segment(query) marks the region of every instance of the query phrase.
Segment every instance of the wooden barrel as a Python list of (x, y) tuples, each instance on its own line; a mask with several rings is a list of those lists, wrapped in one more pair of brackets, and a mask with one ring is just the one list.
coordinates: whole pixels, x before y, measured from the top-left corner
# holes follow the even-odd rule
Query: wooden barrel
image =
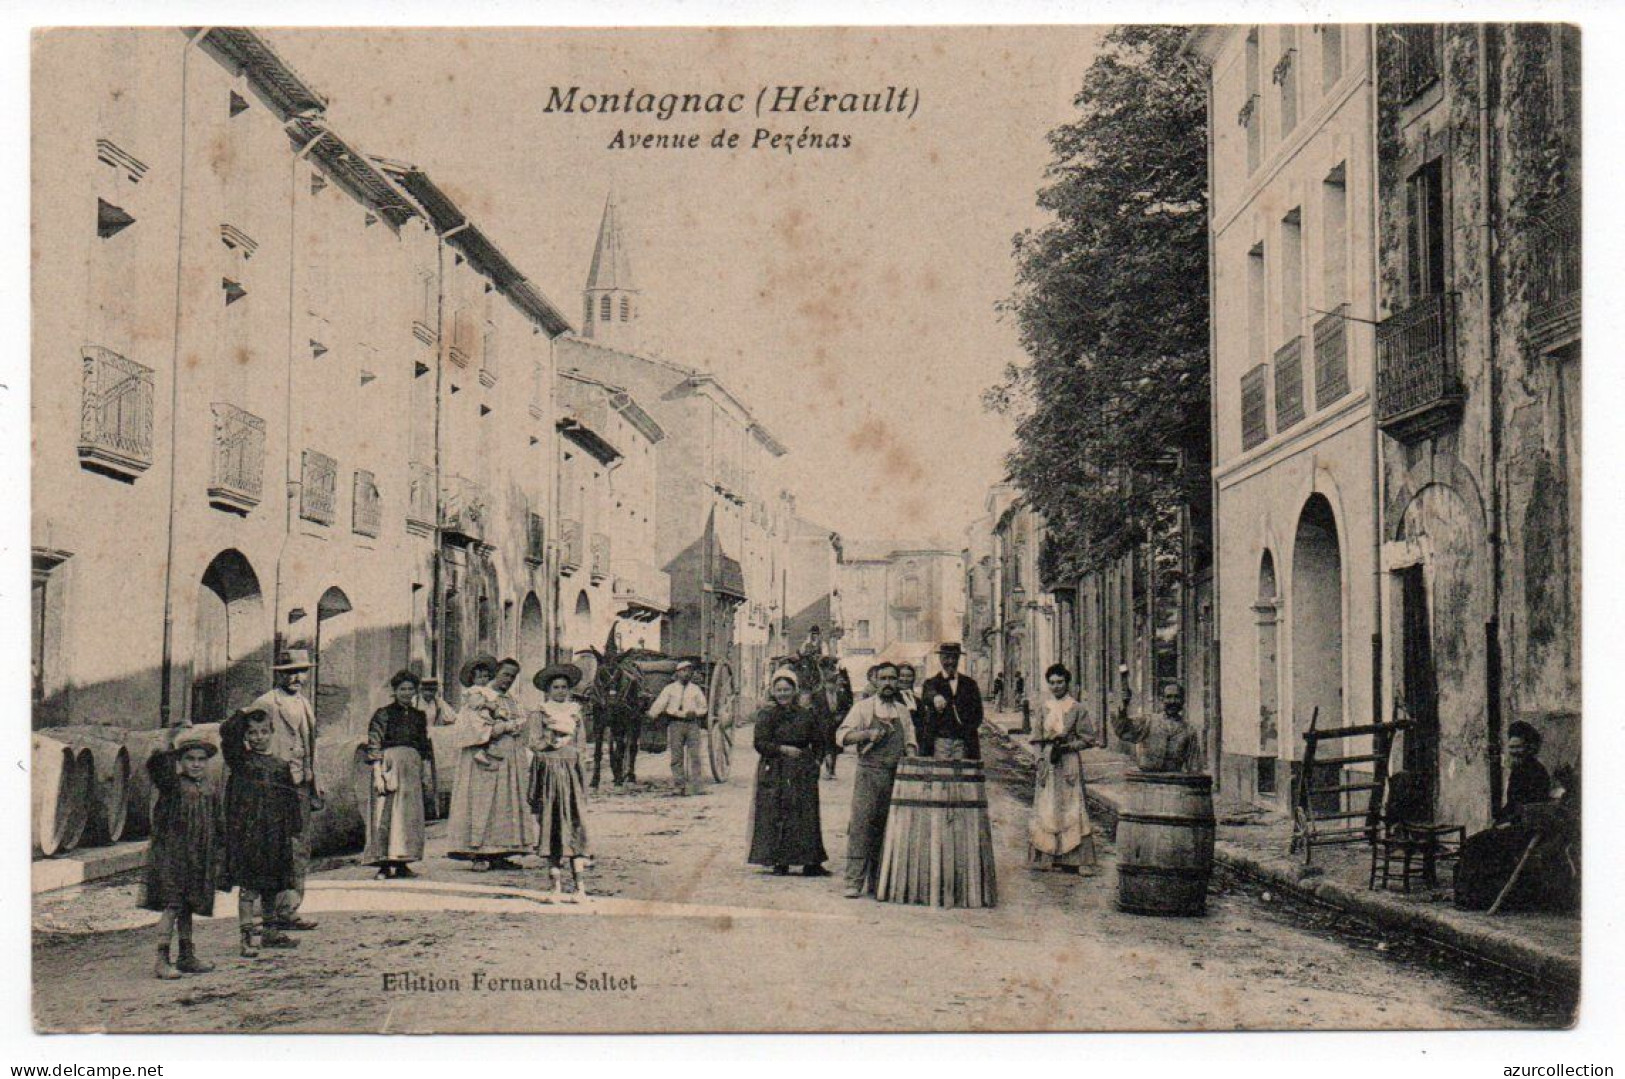
[(876, 886), (876, 897), (879, 901), (948, 907), (993, 907), (997, 901), (996, 878), (984, 773), (980, 762), (908, 758), (898, 764)]
[(89, 750), (93, 761), (94, 785), (88, 822), (80, 844), (87, 847), (120, 842), (125, 836), (129, 817), (128, 808), (131, 773), (131, 756), (125, 744), (125, 731), (119, 728), (99, 725), (52, 728), (51, 733), (79, 750)]
[(35, 732), (33, 740), (31, 785), (35, 849), (44, 856), (54, 857), (72, 851), (80, 841), (90, 817), (94, 780), (94, 763), (90, 752), (44, 732)]
[(1126, 912), (1150, 915), (1193, 916), (1205, 913), (1206, 894), (1213, 863), (1215, 825), (1209, 775), (1130, 772), (1125, 778), (1127, 802), (1118, 818), (1116, 836), (1119, 907)]

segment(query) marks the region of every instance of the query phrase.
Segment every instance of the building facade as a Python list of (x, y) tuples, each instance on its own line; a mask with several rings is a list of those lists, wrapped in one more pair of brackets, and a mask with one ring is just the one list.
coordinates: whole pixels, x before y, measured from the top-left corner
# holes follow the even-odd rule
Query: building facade
[(842, 539), (837, 532), (794, 514), (790, 520), (788, 588), (785, 641), (791, 653), (801, 646), (814, 626), (818, 627), (827, 652), (836, 654), (843, 624), (843, 599), (838, 580), (838, 569), (844, 549)]
[(256, 32), (209, 28), (50, 34), (35, 57), (41, 80), (66, 79), (88, 92), (42, 101), (34, 158), (38, 262), (34, 349), (34, 726), (92, 723), (150, 732), (177, 722), (214, 723), (267, 688), (277, 647), (309, 647), (316, 662), (309, 687), (318, 721), (322, 782), (331, 794), (317, 841), (332, 844), (359, 831), (352, 757), (393, 670), (412, 664), (427, 673), (448, 671), (463, 642), (525, 653), (527, 627), (545, 656), (549, 577), (526, 556), (546, 539), (529, 514), (550, 499), (551, 401), (507, 388), (551, 385), (552, 339), (568, 325), (470, 221), (454, 239), (420, 172), (385, 168), (324, 121), (324, 99)]
[(1382, 516), (1381, 580), (1386, 610), (1383, 656), (1384, 712), (1400, 707), (1414, 725), (1395, 766), (1425, 779), (1436, 817), (1477, 827), (1488, 821), (1503, 791), (1502, 749), (1508, 724), (1525, 719), (1543, 733), (1548, 767), (1577, 763), (1580, 741), (1580, 185), (1579, 30), (1557, 24), (1385, 26), (1378, 31), (1377, 139), (1380, 323), (1376, 332), (1376, 419), (1381, 428)]
[(670, 578), (655, 565), (658, 456), (665, 432), (625, 389), (568, 370), (557, 377), (561, 558), (560, 562), (561, 646), (565, 653), (604, 648), (613, 627), (618, 647), (661, 650), (663, 624), (670, 614)]
[(1219, 785), (1230, 795), (1289, 805), (1294, 764), (1303, 757), (1305, 730), (1370, 723), (1381, 708), (1373, 693), (1381, 601), (1378, 585), (1377, 434), (1372, 404), (1377, 309), (1373, 153), (1375, 94), (1371, 27), (1328, 25), (1216, 26), (1193, 34), (1191, 50), (1209, 70), (1209, 108), (1214, 507), (1223, 726), (1218, 751)]

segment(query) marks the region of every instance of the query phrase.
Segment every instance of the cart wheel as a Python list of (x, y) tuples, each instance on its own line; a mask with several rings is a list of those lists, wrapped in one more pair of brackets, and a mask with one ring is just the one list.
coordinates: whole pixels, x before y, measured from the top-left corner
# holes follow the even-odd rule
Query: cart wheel
[(730, 776), (737, 705), (737, 691), (731, 667), (725, 662), (719, 662), (713, 672), (708, 689), (709, 705), (708, 740), (710, 768), (716, 782), (725, 782)]

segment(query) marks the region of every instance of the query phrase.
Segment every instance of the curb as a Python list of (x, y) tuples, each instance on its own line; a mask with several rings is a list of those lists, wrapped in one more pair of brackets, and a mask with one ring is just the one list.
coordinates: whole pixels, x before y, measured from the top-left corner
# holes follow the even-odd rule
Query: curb
[[(1345, 912), (1383, 929), (1400, 932), (1542, 981), (1568, 987), (1580, 984), (1581, 959), (1530, 943), (1509, 930), (1488, 923), (1468, 929), (1439, 917), (1424, 907), (1410, 904), (1337, 881), (1312, 878), (1300, 881), (1294, 872), (1247, 849), (1220, 840), (1215, 843), (1215, 861), (1229, 871), (1303, 900)], [(1110, 839), (1114, 837), (1122, 796), (1109, 783), (1088, 786), (1085, 797), (1092, 817)], [(995, 726), (995, 738), (1028, 760), (1034, 757), (1029, 748)]]

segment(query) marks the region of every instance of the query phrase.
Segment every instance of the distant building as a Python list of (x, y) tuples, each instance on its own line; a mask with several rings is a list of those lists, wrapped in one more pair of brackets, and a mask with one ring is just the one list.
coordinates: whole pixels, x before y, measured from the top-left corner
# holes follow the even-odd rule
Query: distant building
[(788, 651), (793, 652), (805, 641), (812, 627), (817, 626), (828, 654), (836, 656), (843, 619), (842, 596), (838, 581), (838, 569), (843, 549), (842, 539), (837, 533), (799, 516), (791, 516), (790, 523), (787, 619), (786, 619)]
[[(746, 704), (764, 699), (769, 659), (783, 647), (792, 500), (784, 486), (780, 462), (787, 452), (750, 410), (718, 377), (696, 367), (611, 344), (617, 333), (601, 316), (595, 321), (592, 338), (569, 336), (558, 342), (558, 368), (619, 387), (636, 400), (665, 435), (656, 454), (654, 567), (670, 577), (670, 615), (662, 635), (664, 651), (730, 661)], [(621, 298), (632, 298), (625, 240), (614, 201), (607, 205), (585, 294), (601, 315), (607, 298), (616, 328), (620, 325)]]
[(959, 640), (964, 618), (964, 583), (957, 552), (939, 548), (912, 548), (889, 542), (845, 541), (838, 569), (843, 621), (840, 653), (842, 657), (869, 657), (914, 663), (923, 680), (941, 642)]

